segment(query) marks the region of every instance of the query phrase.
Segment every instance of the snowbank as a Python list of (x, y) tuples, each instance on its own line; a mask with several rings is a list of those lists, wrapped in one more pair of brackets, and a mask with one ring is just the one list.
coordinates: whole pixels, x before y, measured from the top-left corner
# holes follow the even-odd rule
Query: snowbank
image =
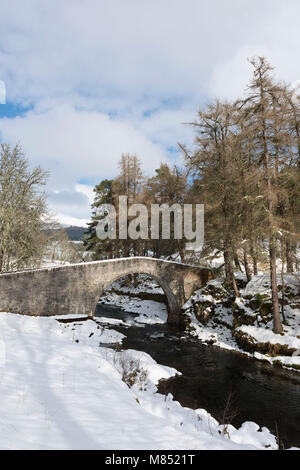
[(287, 346), (289, 349), (294, 350), (300, 349), (300, 339), (293, 336), (287, 335), (279, 335), (270, 330), (265, 329), (247, 325), (245, 325), (236, 329), (236, 331), (240, 331), (245, 333), (252, 337), (256, 342), (261, 343), (269, 343), (275, 345), (277, 344)]
[(146, 372), (146, 386), (144, 392), (134, 387), (130, 388), (121, 380), (122, 376), (114, 354), (120, 354), (99, 346), (98, 342), (106, 333), (97, 323), (90, 321), (72, 324), (62, 324), (51, 318), (26, 317), (14, 314), (0, 313), (0, 338), (5, 350), (0, 385), (1, 419), (0, 448), (5, 449), (252, 449), (277, 448), (275, 437), (266, 429), (259, 430), (257, 425), (245, 423), (239, 431), (230, 426), (229, 437), (222, 434), (222, 427), (204, 410), (193, 410), (182, 407), (169, 396), (165, 397), (155, 392), (155, 384), (160, 377), (168, 377), (177, 371), (156, 364), (147, 354), (130, 351), (125, 353), (137, 361)]
[(143, 295), (146, 294), (156, 296), (163, 296), (163, 291), (157, 283), (153, 279), (143, 275), (138, 275), (138, 283), (137, 287), (124, 285), (124, 279), (120, 279), (114, 282), (106, 292), (101, 296), (100, 303), (102, 303), (117, 306), (127, 312), (139, 314), (138, 315), (135, 320), (137, 323), (152, 324), (166, 323), (168, 315), (166, 305), (164, 302), (152, 300), (147, 300), (143, 299)]

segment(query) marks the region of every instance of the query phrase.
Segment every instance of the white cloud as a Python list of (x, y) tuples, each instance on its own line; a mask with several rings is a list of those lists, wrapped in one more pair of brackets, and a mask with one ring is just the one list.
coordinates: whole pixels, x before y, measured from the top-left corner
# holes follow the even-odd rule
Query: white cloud
[(52, 188), (61, 189), (74, 184), (79, 178), (98, 179), (114, 176), (118, 170), (117, 165), (122, 153), (136, 153), (141, 159), (146, 172), (151, 172), (167, 157), (161, 146), (154, 144), (129, 123), (119, 119), (112, 119), (106, 114), (90, 111), (79, 111), (68, 105), (62, 105), (47, 112), (41, 113), (32, 110), (22, 117), (8, 118), (1, 119), (1, 132), (3, 140), (12, 143), (20, 140), (26, 153), (33, 164), (40, 164), (45, 168), (50, 168), (52, 174), (50, 179)]
[[(299, 76), (300, 70), (300, 46), (299, 25), (300, 3), (297, 1), (286, 2), (281, 4), (280, 8), (273, 8), (269, 10), (269, 14), (265, 16), (260, 14), (256, 24), (251, 24), (250, 20), (244, 28), (252, 28), (252, 32), (242, 43), (238, 37), (237, 43), (233, 48), (230, 56), (221, 57), (214, 63), (209, 86), (210, 95), (216, 97), (234, 99), (243, 93), (252, 75), (252, 67), (246, 59), (259, 55), (267, 57), (273, 66), (275, 66), (275, 73), (280, 80), (284, 80), (288, 82), (292, 82)], [(256, 2), (252, 2), (253, 6)]]
[(0, 82), (0, 104), (5, 104), (6, 100), (6, 91), (5, 84), (1, 79)]
[[(119, 119), (112, 119), (106, 114), (93, 111), (79, 111), (68, 105), (61, 106), (43, 112), (29, 111), (24, 117), (6, 118), (2, 119), (0, 132), (3, 140), (14, 145), (17, 141), (21, 142), (25, 153), (33, 165), (40, 165), (44, 168), (50, 170), (49, 188), (50, 196), (50, 208), (57, 213), (64, 214), (74, 217), (83, 217), (90, 213), (90, 205), (93, 199), (92, 186), (75, 183), (81, 179), (99, 182), (102, 178), (109, 178), (118, 173), (118, 162), (122, 153), (136, 153), (139, 157), (146, 173), (151, 174), (168, 156), (161, 145), (154, 143), (141, 132), (129, 123)], [(82, 199), (77, 199), (80, 194)]]
[[(70, 217), (75, 220), (80, 220), (85, 224), (91, 213), (91, 204), (93, 200), (91, 196), (91, 188), (85, 185), (75, 185), (75, 187), (68, 189), (48, 191), (49, 208), (50, 208), (54, 218), (58, 218), (61, 223), (68, 224)], [(54, 216), (58, 213), (57, 217)]]
[[(174, 0), (143, 2), (139, 0), (114, 0), (88, 0), (84, 2), (63, 2), (56, 0), (45, 2), (41, 8), (40, 0), (12, 0), (1, 7), (0, 30), (0, 68), (4, 79), (9, 86), (11, 98), (25, 102), (77, 93), (106, 101), (108, 96), (117, 102), (125, 100), (129, 106), (147, 96), (156, 95), (163, 99), (173, 96), (182, 96), (199, 99), (204, 92), (208, 91), (212, 71), (218, 63), (222, 72), (223, 65), (231, 61), (243, 47), (256, 51), (256, 47), (263, 45), (270, 48), (279, 67), (285, 63), (289, 77), (299, 62), (298, 55), (292, 54), (299, 45), (298, 24), (300, 6), (298, 0), (291, 0), (287, 3), (280, 0), (254, 0), (250, 2), (235, 0), (188, 1)], [(291, 53), (287, 53), (287, 47), (291, 48)]]
[(143, 118), (139, 117), (133, 120), (134, 123), (137, 128), (152, 141), (158, 142), (161, 145), (166, 148), (176, 146), (178, 142), (191, 142), (194, 137), (194, 130), (187, 124), (194, 120), (199, 105), (195, 105), (195, 108), (164, 109), (160, 109)]
[(90, 221), (90, 219), (86, 218), (78, 218), (67, 215), (66, 214), (56, 213), (55, 218), (60, 224), (67, 225), (77, 226), (81, 227), (85, 227)]
[(93, 190), (93, 187), (88, 185), (82, 184), (77, 184), (75, 187), (75, 191), (83, 194), (86, 196), (90, 205), (93, 203), (95, 194)]
[[(249, 56), (263, 54), (268, 55), (277, 68), (278, 76), (287, 81), (295, 81), (300, 75), (299, 0), (254, 0), (250, 2), (238, 0), (188, 0), (152, 0), (148, 2), (137, 0), (91, 0), (70, 2), (30, 0), (12, 0), (1, 5), (0, 28), (0, 73), (7, 86), (7, 101), (32, 106), (32, 110), (22, 117), (0, 119), (2, 138), (12, 143), (20, 141), (31, 161), (51, 170), (49, 189), (56, 211), (74, 218), (83, 218), (91, 196), (88, 189), (81, 188), (85, 202), (79, 200), (75, 185), (80, 181), (95, 181), (114, 176), (120, 155), (125, 152), (135, 152), (141, 158), (145, 171), (149, 173), (160, 164), (161, 160), (171, 158), (167, 148), (176, 146), (177, 141), (191, 143), (192, 131), (181, 123), (193, 120), (199, 107), (214, 97), (233, 98), (242, 93), (248, 82), (251, 68), (247, 62)], [(60, 191), (61, 199), (54, 197), (54, 190)]]

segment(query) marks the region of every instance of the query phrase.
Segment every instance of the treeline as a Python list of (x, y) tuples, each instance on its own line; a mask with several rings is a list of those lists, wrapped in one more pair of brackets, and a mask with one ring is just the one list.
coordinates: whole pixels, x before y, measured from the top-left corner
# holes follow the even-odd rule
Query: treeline
[[(161, 232), (158, 240), (152, 240), (150, 232), (151, 224), (149, 219), (149, 233), (137, 240), (128, 239), (120, 240), (118, 236), (118, 229), (116, 239), (100, 240), (96, 234), (96, 226), (100, 217), (96, 215), (98, 207), (103, 204), (113, 204), (118, 214), (119, 196), (127, 196), (128, 206), (135, 204), (145, 204), (149, 209), (148, 213), (150, 218), (150, 205), (167, 203), (170, 205), (187, 202), (189, 190), (187, 182), (187, 173), (185, 169), (180, 169), (175, 166), (171, 168), (166, 164), (161, 164), (160, 168), (156, 170), (154, 176), (147, 178), (143, 174), (140, 161), (136, 155), (123, 154), (119, 163), (119, 174), (114, 180), (104, 180), (94, 188), (95, 196), (93, 207), (94, 214), (85, 237), (84, 243), (87, 249), (93, 252), (94, 259), (113, 258), (133, 256), (152, 256), (156, 257), (167, 256), (179, 252), (183, 263), (185, 259), (184, 240), (177, 240), (173, 238), (174, 226), (174, 219), (171, 212), (171, 239), (163, 240)], [(132, 218), (128, 217), (128, 225)]]
[[(282, 331), (277, 286), (277, 262), (280, 257), (282, 266), (281, 271), (293, 272), (297, 266), (297, 250), (299, 242), (300, 214), (300, 98), (292, 87), (275, 79), (272, 67), (264, 57), (257, 57), (251, 60), (253, 75), (244, 97), (232, 103), (217, 101), (200, 110), (192, 125), (195, 130), (195, 143), (192, 149), (180, 144), (185, 160), (183, 168), (162, 164), (152, 177), (145, 179), (138, 158), (134, 155), (123, 155), (120, 162), (119, 174), (115, 179), (102, 181), (95, 189), (94, 211), (103, 203), (116, 204), (118, 195), (127, 195), (129, 203), (140, 202), (146, 204), (203, 203), (205, 207), (205, 245), (202, 253), (223, 253), (226, 284), (239, 297), (239, 293), (233, 273), (237, 269), (243, 269), (249, 281), (252, 274), (257, 274), (260, 262), (264, 257), (270, 272), (274, 322), (274, 331), (278, 333)], [(112, 240), (101, 241), (95, 236), (96, 216), (94, 212), (85, 243), (87, 249), (93, 251), (95, 259), (134, 255), (166, 256), (177, 251), (184, 263), (186, 257), (184, 240)]]

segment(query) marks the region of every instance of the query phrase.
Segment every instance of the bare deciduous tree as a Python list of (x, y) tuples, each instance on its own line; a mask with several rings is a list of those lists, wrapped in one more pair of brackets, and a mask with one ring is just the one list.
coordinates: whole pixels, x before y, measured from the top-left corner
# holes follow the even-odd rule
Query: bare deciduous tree
[(46, 184), (47, 173), (39, 167), (30, 170), (28, 161), (25, 157), (19, 144), (13, 148), (6, 144), (2, 144), (0, 148), (0, 271), (7, 271), (27, 267), (36, 266), (41, 259), (45, 247), (47, 242), (47, 237), (43, 231), (43, 227), (48, 215), (45, 196), (41, 188)]

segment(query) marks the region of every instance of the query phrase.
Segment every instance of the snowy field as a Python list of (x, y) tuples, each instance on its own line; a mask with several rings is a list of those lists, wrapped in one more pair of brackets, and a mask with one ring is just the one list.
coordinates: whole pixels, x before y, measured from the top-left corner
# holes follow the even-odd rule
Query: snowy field
[[(255, 423), (246, 423), (238, 430), (230, 426), (225, 430), (204, 410), (193, 410), (181, 407), (170, 395), (166, 397), (156, 393), (157, 380), (175, 375), (175, 370), (159, 365), (146, 353), (133, 351), (119, 352), (98, 345), (102, 343), (121, 342), (122, 334), (109, 330), (90, 320), (83, 322), (62, 324), (53, 318), (38, 318), (0, 312), (0, 399), (1, 403), (0, 436), (0, 449), (7, 449), (277, 449), (276, 441), (266, 428), (260, 430)], [(130, 387), (121, 378), (132, 378), (131, 371), (135, 372), (136, 384)]]

